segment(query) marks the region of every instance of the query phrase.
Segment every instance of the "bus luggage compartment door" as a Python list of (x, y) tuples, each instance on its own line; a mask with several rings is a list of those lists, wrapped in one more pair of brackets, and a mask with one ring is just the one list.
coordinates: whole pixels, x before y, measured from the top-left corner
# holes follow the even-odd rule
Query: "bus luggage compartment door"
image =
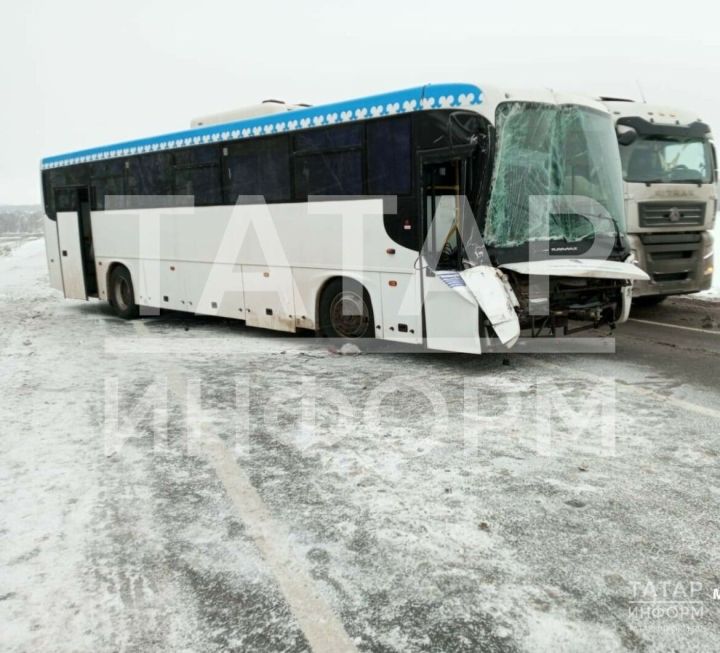
[(86, 300), (87, 296), (81, 242), (81, 238), (78, 212), (57, 212), (58, 235), (64, 294), (66, 298)]
[(290, 268), (254, 265), (242, 265), (242, 278), (244, 291), (246, 314), (245, 318), (247, 326), (257, 327), (288, 332), (295, 332), (293, 281), (292, 272)]

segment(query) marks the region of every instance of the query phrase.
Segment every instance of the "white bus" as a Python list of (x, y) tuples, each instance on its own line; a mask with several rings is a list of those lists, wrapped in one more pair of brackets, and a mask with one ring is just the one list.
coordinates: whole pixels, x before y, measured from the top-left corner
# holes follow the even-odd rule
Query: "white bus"
[[(595, 326), (627, 319), (633, 280), (647, 278), (631, 261), (624, 233), (622, 184), (617, 144), (610, 114), (599, 102), (545, 91), (517, 93), (465, 84), (436, 84), (316, 107), (270, 102), (243, 112), (195, 120), (190, 130), (47, 158), (42, 161), (48, 262), (51, 284), (72, 299), (107, 299), (121, 318), (136, 317), (141, 306), (242, 319), (249, 325), (290, 332), (305, 328), (340, 338), (376, 338), (423, 345), (432, 349), (479, 353), (493, 337), (510, 347), (525, 328), (531, 334), (567, 332), (569, 326)], [(582, 215), (562, 208), (531, 218), (533, 197), (561, 198), (583, 194), (596, 209)], [(534, 291), (535, 274), (545, 280), (546, 294)]]
[(693, 293), (710, 288), (713, 272), (713, 229), (717, 208), (717, 165), (710, 127), (693, 112), (615, 98), (602, 98), (615, 119), (619, 133), (624, 182), (628, 239), (639, 265), (648, 273), (650, 279), (634, 284), (634, 296), (646, 303), (658, 303), (670, 295)]

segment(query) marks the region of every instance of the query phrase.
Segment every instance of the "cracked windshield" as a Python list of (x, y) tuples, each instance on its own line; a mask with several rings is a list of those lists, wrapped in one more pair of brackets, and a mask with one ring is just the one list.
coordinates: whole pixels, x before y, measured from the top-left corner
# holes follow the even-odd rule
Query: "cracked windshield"
[[(592, 237), (594, 233), (612, 235), (623, 226), (622, 181), (618, 173), (618, 146), (610, 117), (590, 108), (519, 103), (508, 103), (499, 107), (497, 116), (498, 136), (492, 194), (489, 202), (484, 237), (487, 244), (494, 247), (514, 247), (532, 240), (557, 240), (576, 241)], [(581, 215), (567, 211), (552, 214), (546, 220), (529, 220), (531, 196), (583, 196), (600, 204), (608, 215)]]

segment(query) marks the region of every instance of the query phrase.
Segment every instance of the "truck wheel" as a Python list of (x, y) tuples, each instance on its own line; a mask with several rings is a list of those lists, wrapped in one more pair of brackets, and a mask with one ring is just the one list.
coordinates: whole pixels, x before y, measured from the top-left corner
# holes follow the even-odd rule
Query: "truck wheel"
[(369, 338), (374, 337), (374, 318), (370, 298), (365, 288), (355, 280), (345, 278), (332, 280), (325, 289), (321, 297), (319, 310), (320, 324), (320, 331), (325, 337), (340, 338)]
[(139, 308), (134, 299), (134, 292), (131, 275), (125, 266), (117, 266), (113, 270), (110, 276), (108, 292), (109, 302), (118, 316), (124, 319), (133, 319), (138, 317), (139, 313)]

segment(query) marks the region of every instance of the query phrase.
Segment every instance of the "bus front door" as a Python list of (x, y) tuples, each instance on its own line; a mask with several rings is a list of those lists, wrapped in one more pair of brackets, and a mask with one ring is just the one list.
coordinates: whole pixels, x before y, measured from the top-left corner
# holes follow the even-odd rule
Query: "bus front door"
[(423, 319), (425, 340), (427, 348), (468, 353), (481, 353), (480, 324), (480, 314), (478, 304), (460, 275), (462, 269), (460, 233), (460, 212), (464, 209), (463, 194), (463, 180), (466, 161), (460, 160), (423, 161), (422, 168), (423, 191), (422, 204), (424, 246), (421, 248), (419, 269), (423, 308)]

